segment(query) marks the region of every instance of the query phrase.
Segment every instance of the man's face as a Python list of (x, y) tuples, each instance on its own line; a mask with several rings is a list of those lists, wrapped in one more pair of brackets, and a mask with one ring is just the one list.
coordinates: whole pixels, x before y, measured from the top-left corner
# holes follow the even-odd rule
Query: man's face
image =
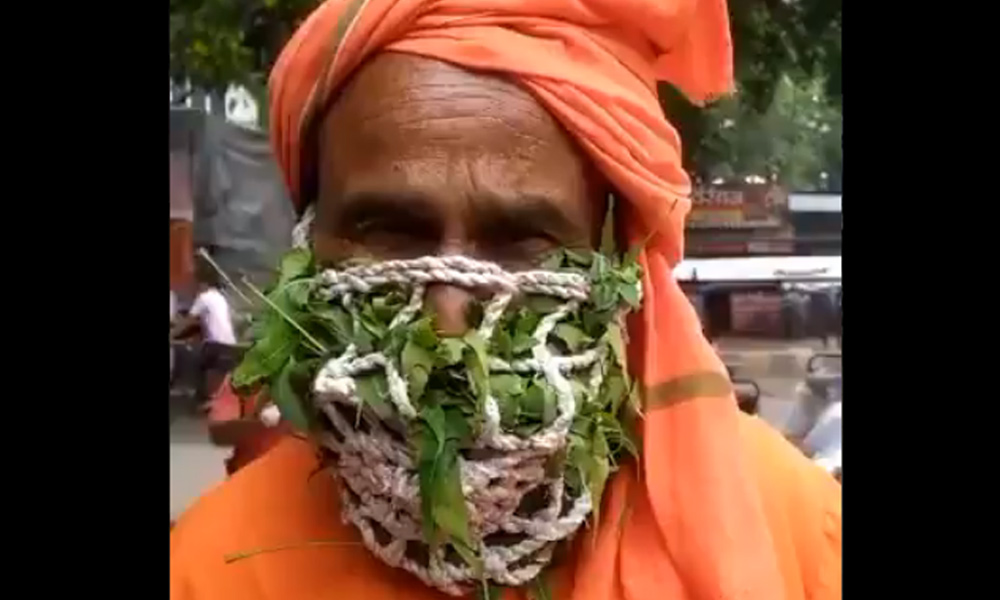
[[(322, 263), (363, 256), (381, 259), (456, 254), (497, 262), (511, 269), (524, 268), (557, 247), (592, 247), (599, 237), (606, 190), (590, 164), (561, 127), (531, 95), (511, 82), (490, 75), (476, 74), (435, 60), (385, 52), (367, 63), (346, 86), (324, 120), (319, 133), (319, 195), (313, 235), (315, 252)], [(439, 285), (428, 289), (426, 301), (436, 310), (439, 328), (445, 333), (460, 333), (466, 329), (465, 315), (470, 293), (458, 287)]]

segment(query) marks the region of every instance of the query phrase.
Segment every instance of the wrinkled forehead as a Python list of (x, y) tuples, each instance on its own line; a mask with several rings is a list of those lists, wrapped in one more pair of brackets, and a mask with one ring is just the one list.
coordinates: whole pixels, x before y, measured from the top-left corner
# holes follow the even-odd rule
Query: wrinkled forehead
[(398, 185), (413, 187), (460, 189), (464, 193), (484, 192), (502, 194), (512, 191), (553, 198), (558, 203), (578, 203), (603, 181), (572, 138), (546, 108), (529, 92), (502, 75), (472, 71), (443, 62), (416, 56), (389, 52), (380, 54), (365, 63), (343, 87), (319, 126), (318, 136), (318, 165), (321, 184), (340, 189), (350, 181), (360, 186)]

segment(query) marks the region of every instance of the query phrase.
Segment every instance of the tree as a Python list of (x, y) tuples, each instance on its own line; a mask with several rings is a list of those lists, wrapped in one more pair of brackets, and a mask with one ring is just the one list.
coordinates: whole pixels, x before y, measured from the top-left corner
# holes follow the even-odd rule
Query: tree
[[(820, 80), (825, 90), (820, 92), (832, 106), (839, 106), (841, 74), (841, 0), (728, 0), (734, 44), (738, 102), (726, 101), (708, 110), (693, 106), (667, 84), (661, 84), (659, 90), (666, 113), (679, 130), (684, 141), (684, 163), (691, 172), (699, 174), (726, 166), (741, 172), (753, 138), (768, 137), (762, 132), (750, 133), (742, 140), (728, 134), (718, 135), (719, 119), (732, 118), (742, 127), (763, 127), (788, 111), (784, 108), (765, 118), (783, 81), (809, 86)], [(189, 79), (195, 87), (219, 92), (232, 83), (242, 84), (262, 98), (266, 77), (291, 33), (321, 0), (170, 0), (170, 75), (177, 80)], [(727, 154), (721, 146), (727, 142), (743, 145)], [(836, 155), (827, 160), (836, 162)]]
[(260, 89), (282, 48), (298, 25), (321, 0), (170, 0), (170, 73), (172, 78), (179, 80), (189, 79), (196, 88), (220, 92), (233, 83), (245, 85), (252, 89)]
[[(810, 85), (818, 80), (823, 82), (821, 93), (832, 106), (839, 108), (841, 100), (841, 34), (842, 4), (840, 0), (728, 0), (734, 48), (734, 67), (740, 111), (743, 115), (764, 114), (769, 110), (779, 87), (786, 78), (797, 84)], [(724, 99), (721, 108), (704, 109), (693, 105), (667, 83), (660, 83), (659, 92), (665, 112), (679, 131), (684, 142), (684, 164), (687, 169), (698, 176), (711, 168), (701, 162), (720, 154), (716, 139), (715, 153), (702, 148), (717, 125), (716, 112), (729, 110)], [(740, 119), (741, 128), (747, 119)]]
[(760, 113), (745, 94), (724, 99), (705, 111), (706, 132), (695, 152), (696, 173), (705, 181), (722, 180), (728, 182), (745, 181), (748, 177), (777, 182), (791, 189), (807, 191), (825, 190), (838, 182), (842, 161), (841, 145), (842, 117), (839, 107), (830, 102), (825, 94), (825, 81), (818, 79), (799, 83), (784, 75), (778, 82), (769, 107)]

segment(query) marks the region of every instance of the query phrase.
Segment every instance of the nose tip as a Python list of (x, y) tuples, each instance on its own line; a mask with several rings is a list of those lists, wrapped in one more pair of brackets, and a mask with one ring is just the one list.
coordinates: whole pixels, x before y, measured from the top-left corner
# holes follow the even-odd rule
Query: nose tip
[(435, 316), (438, 333), (445, 336), (462, 336), (469, 328), (468, 312), (474, 296), (468, 290), (451, 285), (437, 284), (428, 287), (425, 297), (425, 302)]

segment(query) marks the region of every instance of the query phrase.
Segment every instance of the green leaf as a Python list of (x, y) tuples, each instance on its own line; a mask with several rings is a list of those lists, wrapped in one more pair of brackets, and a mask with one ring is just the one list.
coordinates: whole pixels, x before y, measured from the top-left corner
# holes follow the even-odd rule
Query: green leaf
[(246, 353), (234, 372), (232, 381), (235, 388), (240, 389), (246, 389), (261, 381), (270, 379), (280, 372), (292, 355), (299, 341), (297, 332), (291, 327), (280, 321), (275, 321), (270, 324), (264, 337), (257, 341), (253, 345)]
[(403, 372), (408, 385), (408, 391), (411, 401), (415, 402), (422, 396), (435, 361), (435, 357), (426, 349), (409, 340), (403, 348), (400, 359)]
[(374, 348), (375, 337), (368, 327), (364, 326), (362, 317), (352, 310), (352, 340), (357, 350), (361, 354), (366, 354), (372, 352)]
[(467, 419), (460, 408), (454, 406), (444, 409), (445, 420), (444, 429), (444, 439), (456, 442), (460, 448), (469, 446), (472, 442), (472, 430)]
[(451, 546), (474, 572), (479, 573), (483, 571), (484, 566), (482, 558), (478, 556), (474, 549), (460, 541), (452, 539)]
[(516, 428), (520, 412), (520, 405), (517, 398), (509, 396), (497, 397), (498, 406), (500, 414), (500, 422), (502, 427), (509, 430)]
[(537, 313), (523, 309), (518, 313), (515, 328), (515, 352), (517, 352), (517, 340), (520, 334), (532, 335), (537, 327), (542, 317)]
[(525, 387), (523, 380), (520, 376), (508, 373), (497, 374), (491, 375), (489, 379), (489, 386), (491, 391), (497, 398), (504, 397), (518, 396), (524, 393)]
[(309, 275), (311, 272), (313, 264), (313, 256), (310, 250), (302, 248), (296, 248), (283, 255), (280, 263), (279, 272), (279, 277), (275, 288), (280, 289), (293, 280)]
[(560, 250), (556, 250), (552, 252), (544, 259), (540, 262), (539, 267), (546, 270), (556, 270), (562, 267), (565, 257), (564, 251)]
[(351, 316), (342, 307), (326, 304), (324, 306), (314, 310), (312, 314), (317, 321), (327, 328), (340, 340), (344, 342), (350, 342), (353, 326)]
[(480, 335), (476, 331), (471, 331), (463, 337), (467, 347), (463, 357), (469, 376), (469, 381), (475, 394), (481, 405), (485, 400), (490, 391), (489, 385), (486, 346)]
[(514, 355), (518, 355), (522, 353), (530, 351), (537, 343), (530, 333), (518, 332), (513, 339), (512, 344), (512, 350)]
[(466, 345), (463, 340), (456, 338), (443, 338), (437, 349), (436, 355), (441, 366), (451, 366), (460, 363), (463, 359), (463, 355)]
[(576, 266), (590, 269), (599, 255), (591, 251), (587, 252), (568, 249), (565, 252), (566, 256), (571, 263)]
[(539, 574), (535, 579), (530, 582), (528, 592), (529, 600), (552, 600), (551, 591), (549, 587), (548, 582), (543, 574)]
[(608, 344), (612, 351), (616, 363), (621, 369), (623, 373), (627, 373), (627, 355), (625, 349), (623, 333), (619, 324), (614, 322), (607, 324), (607, 329), (602, 339)]
[(497, 328), (494, 332), (491, 342), (493, 353), (503, 359), (508, 361), (512, 360), (514, 353), (513, 341), (510, 334), (505, 329)]
[(572, 325), (565, 323), (559, 323), (554, 330), (556, 337), (563, 341), (571, 352), (577, 352), (594, 341), (588, 336), (580, 329)]
[(282, 418), (288, 422), (299, 431), (307, 432), (311, 430), (311, 422), (310, 413), (302, 400), (298, 397), (291, 384), (291, 377), (296, 368), (296, 362), (290, 357), (287, 363), (269, 391), (272, 399), (279, 410)]
[(454, 540), (471, 547), (472, 541), (468, 525), (468, 515), (461, 484), (457, 445), (453, 440), (446, 440), (437, 461), (436, 476), (432, 513), (435, 525)]
[(590, 299), (596, 310), (601, 311), (607, 311), (617, 308), (618, 297), (619, 291), (614, 283), (609, 281), (599, 281), (591, 286), (591, 290)]
[(521, 402), (522, 413), (531, 418), (539, 420), (541, 424), (546, 426), (550, 425), (557, 415), (557, 401), (555, 392), (542, 378), (535, 378), (530, 384)]
[(373, 308), (370, 304), (363, 306), (360, 315), (361, 323), (375, 339), (382, 339), (386, 334), (388, 330), (388, 324), (380, 321)]
[(381, 373), (374, 373), (357, 377), (355, 381), (357, 393), (364, 406), (368, 406), (381, 419), (387, 419), (392, 417), (394, 412), (389, 400), (388, 387), (385, 375)]
[(632, 309), (638, 309), (641, 305), (640, 297), (637, 286), (631, 283), (624, 283), (619, 286), (619, 294), (628, 304)]
[(482, 582), (480, 588), (482, 593), (481, 596), (481, 600), (501, 600), (504, 588), (500, 586), (491, 584), (488, 582)]
[(564, 303), (561, 299), (550, 296), (536, 295), (530, 295), (524, 298), (524, 305), (531, 311), (541, 314), (548, 314), (554, 312)]
[(534, 423), (532, 424), (520, 425), (514, 429), (516, 435), (524, 439), (529, 438), (539, 432), (542, 427), (542, 423)]
[[(310, 301), (311, 289), (311, 285), (309, 280), (297, 280), (291, 282), (283, 288), (284, 292), (287, 296), (289, 304), (296, 309), (302, 309), (308, 306)], [(282, 293), (280, 290), (278, 293)]]
[(596, 253), (592, 253), (592, 262), (590, 265), (590, 275), (592, 280), (596, 281), (600, 281), (606, 278), (611, 268), (608, 258), (602, 254)]
[(408, 332), (409, 340), (421, 347), (428, 350), (433, 350), (439, 345), (439, 338), (433, 327), (432, 321), (430, 317), (425, 317), (414, 322), (408, 328)]
[(602, 386), (602, 394), (601, 406), (610, 407), (611, 414), (617, 415), (623, 401), (627, 398), (628, 394), (629, 388), (623, 376), (617, 371), (606, 376)]
[(545, 391), (542, 386), (536, 381), (532, 381), (522, 399), (521, 406), (523, 413), (535, 419), (541, 420), (545, 410)]

